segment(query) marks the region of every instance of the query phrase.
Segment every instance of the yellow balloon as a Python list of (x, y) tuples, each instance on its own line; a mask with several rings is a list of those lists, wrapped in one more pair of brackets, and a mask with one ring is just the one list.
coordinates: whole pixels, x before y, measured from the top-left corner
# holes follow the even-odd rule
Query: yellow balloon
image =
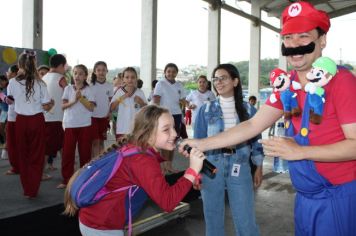
[(2, 53), (2, 57), (4, 62), (10, 65), (10, 64), (14, 64), (17, 60), (17, 52), (12, 48), (5, 48)]

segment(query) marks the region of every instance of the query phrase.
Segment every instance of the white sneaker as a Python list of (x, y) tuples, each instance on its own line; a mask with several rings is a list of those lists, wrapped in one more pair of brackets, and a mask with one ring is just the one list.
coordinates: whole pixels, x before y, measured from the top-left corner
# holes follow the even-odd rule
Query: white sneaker
[(3, 160), (7, 160), (8, 158), (8, 154), (6, 149), (2, 149), (1, 158)]

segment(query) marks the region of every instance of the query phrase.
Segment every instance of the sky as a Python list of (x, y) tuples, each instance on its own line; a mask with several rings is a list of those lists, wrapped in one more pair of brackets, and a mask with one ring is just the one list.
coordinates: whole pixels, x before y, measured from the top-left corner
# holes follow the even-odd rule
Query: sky
[[(141, 35), (141, 0), (62, 0), (58, 1), (50, 0), (44, 0), (43, 50), (54, 48), (59, 52), (66, 55), (70, 65), (81, 63), (91, 68), (96, 61), (103, 60), (107, 62), (109, 69), (140, 65)], [(181, 68), (190, 65), (207, 65), (208, 8), (207, 3), (201, 0), (158, 0), (157, 46), (157, 67), (162, 68), (169, 62), (174, 62)], [(221, 62), (249, 60), (250, 21), (241, 17), (222, 10), (221, 40)], [(348, 32), (355, 28), (356, 18), (356, 12), (345, 16), (332, 19), (331, 23), (332, 27), (328, 34), (328, 44), (323, 54), (332, 58), (337, 61), (347, 62), (356, 65), (355, 49), (356, 35)], [(4, 10), (0, 17), (0, 27), (2, 31), (0, 39), (0, 45), (22, 47), (22, 0), (0, 0), (0, 9), (15, 9), (13, 10)], [(262, 27), (261, 36), (261, 58), (278, 58), (280, 47), (278, 34)], [(228, 1), (229, 4), (239, 9), (249, 12), (249, 4), (244, 2)], [(279, 21), (275, 18), (269, 18), (264, 19), (275, 26), (279, 26)]]

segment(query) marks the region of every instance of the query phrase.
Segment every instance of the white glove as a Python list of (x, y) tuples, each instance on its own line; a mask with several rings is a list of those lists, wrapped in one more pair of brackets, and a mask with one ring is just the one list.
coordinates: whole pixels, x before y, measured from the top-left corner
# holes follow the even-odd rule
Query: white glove
[(314, 94), (316, 90), (316, 87), (314, 83), (310, 82), (306, 84), (305, 87), (305, 91), (311, 93), (309, 94)]
[(271, 103), (275, 103), (277, 100), (276, 96), (273, 92), (270, 96), (270, 98), (269, 98)]
[(292, 87), (294, 90), (298, 90), (302, 88), (300, 83), (295, 81), (292, 81)]

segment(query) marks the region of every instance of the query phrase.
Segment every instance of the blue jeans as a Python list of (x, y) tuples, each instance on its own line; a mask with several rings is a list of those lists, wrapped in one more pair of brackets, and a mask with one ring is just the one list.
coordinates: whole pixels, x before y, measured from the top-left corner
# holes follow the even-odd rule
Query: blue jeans
[[(208, 160), (218, 168), (218, 171), (214, 179), (212, 179), (204, 175), (202, 182), (202, 194), (204, 214), (206, 225), (206, 236), (224, 236), (225, 234), (224, 226), (225, 206), (225, 189), (227, 190), (228, 198), (233, 218), (235, 229), (235, 235), (244, 236), (259, 236), (259, 230), (255, 218), (254, 197), (253, 186), (248, 158), (241, 158), (234, 154), (218, 154), (208, 156)], [(239, 174), (232, 169), (236, 169), (238, 164), (240, 167)]]

